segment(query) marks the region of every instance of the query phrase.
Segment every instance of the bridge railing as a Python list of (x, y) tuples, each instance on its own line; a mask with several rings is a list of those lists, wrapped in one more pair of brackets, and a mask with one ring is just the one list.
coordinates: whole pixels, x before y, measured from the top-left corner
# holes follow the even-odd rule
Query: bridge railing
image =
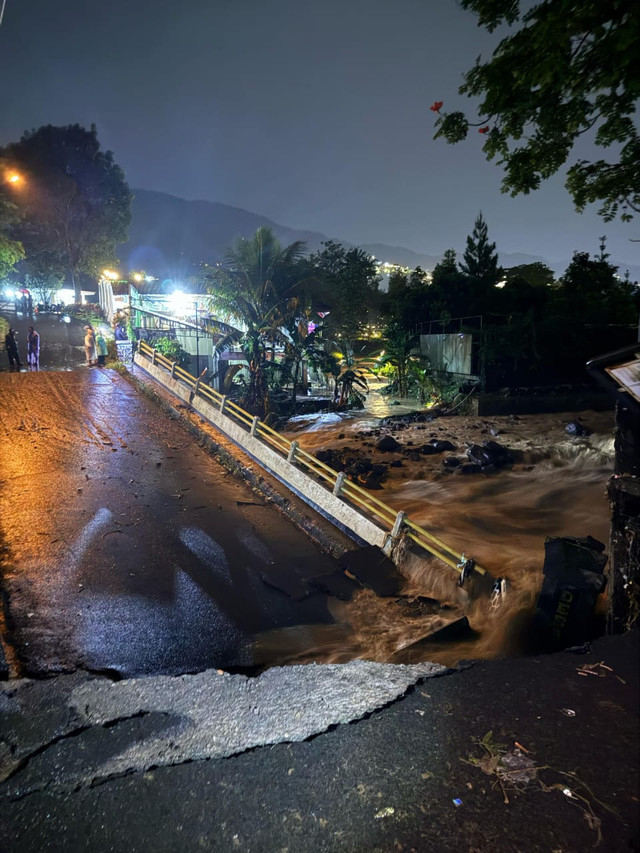
[(410, 519), (406, 513), (393, 509), (366, 490), (346, 478), (345, 472), (338, 472), (300, 447), (296, 441), (290, 441), (258, 418), (249, 413), (226, 396), (211, 388), (150, 346), (146, 341), (140, 341), (138, 353), (156, 367), (166, 371), (170, 377), (189, 389), (191, 394), (201, 398), (213, 406), (219, 414), (228, 418), (250, 435), (269, 447), (289, 463), (304, 471), (308, 477), (322, 485), (336, 497), (352, 506), (394, 540), (403, 535), (407, 536), (412, 542), (461, 574), (471, 567), (481, 574), (486, 574), (486, 570), (453, 549), (437, 537)]

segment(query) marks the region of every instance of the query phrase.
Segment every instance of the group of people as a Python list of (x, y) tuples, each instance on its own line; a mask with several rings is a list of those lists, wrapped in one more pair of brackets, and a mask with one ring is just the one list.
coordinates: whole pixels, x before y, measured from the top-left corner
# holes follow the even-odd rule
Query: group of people
[(100, 330), (96, 333), (92, 325), (85, 325), (85, 337), (84, 342), (87, 366), (100, 365), (104, 365), (106, 360), (107, 352), (108, 354), (105, 338)]
[(33, 314), (33, 300), (31, 293), (23, 291), (19, 299), (17, 297), (15, 305), (16, 311), (20, 311), (23, 315), (31, 317)]
[[(31, 369), (37, 369), (39, 366), (40, 348), (40, 335), (31, 325), (28, 330), (27, 341), (27, 363)], [(14, 329), (10, 329), (5, 338), (5, 346), (7, 353), (10, 367), (16, 366), (21, 368), (22, 364), (20, 358), (16, 337), (17, 333)]]
[[(92, 325), (86, 325), (84, 342), (87, 366), (105, 365), (108, 352), (106, 340), (100, 330), (96, 331)], [(40, 356), (40, 336), (33, 326), (30, 326), (27, 335), (26, 358), (29, 369), (38, 369)], [(10, 328), (5, 337), (5, 347), (10, 367), (22, 367), (18, 346), (16, 329)]]

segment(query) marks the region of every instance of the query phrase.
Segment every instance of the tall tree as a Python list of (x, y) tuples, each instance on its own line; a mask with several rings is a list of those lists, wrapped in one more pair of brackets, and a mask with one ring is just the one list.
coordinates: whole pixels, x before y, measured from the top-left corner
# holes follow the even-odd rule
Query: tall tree
[(617, 267), (609, 263), (607, 255), (602, 244), (599, 255), (591, 260), (589, 253), (575, 252), (572, 260), (559, 282), (560, 287), (557, 296), (564, 304), (564, 310), (568, 319), (576, 323), (591, 325), (635, 324), (634, 286), (617, 275)]
[(11, 238), (11, 231), (18, 219), (18, 211), (16, 205), (11, 199), (11, 174), (0, 159), (0, 280), (4, 279), (14, 267), (16, 263), (24, 257), (24, 250), (21, 242)]
[(496, 244), (488, 240), (488, 228), (481, 211), (475, 221), (472, 234), (467, 237), (466, 247), (460, 267), (463, 273), (482, 285), (494, 285), (499, 278), (498, 256), (496, 250)]
[(353, 340), (357, 338), (366, 322), (372, 307), (377, 304), (379, 277), (377, 273), (375, 260), (360, 248), (347, 249), (336, 241), (327, 241), (322, 252), (311, 254), (310, 261), (315, 275), (322, 283), (321, 288), (317, 291), (328, 304), (330, 312), (324, 323), (328, 335)]
[(533, 4), (518, 0), (461, 0), (462, 6), (478, 15), (478, 25), (492, 32), (500, 25), (516, 26), (515, 32), (500, 41), (488, 63), (477, 60), (458, 92), (479, 99), (479, 122), (473, 125), (462, 111), (442, 112), (442, 102), (435, 102), (430, 109), (439, 114), (435, 135), (455, 144), (466, 138), (472, 126), (485, 136), (483, 149), (489, 160), (497, 157), (504, 170), (503, 191), (515, 195), (532, 191), (567, 163), (577, 140), (584, 135), (600, 147), (609, 149), (609, 158), (590, 161), (576, 158), (568, 170), (565, 184), (579, 212), (589, 203), (600, 203), (599, 213), (606, 219), (630, 220), (640, 209), (640, 136), (634, 118), (640, 85), (640, 18), (635, 0), (547, 0)]
[(554, 273), (546, 264), (539, 262), (519, 265), (505, 269), (504, 274), (507, 283), (518, 280), (525, 281), (532, 286), (537, 287), (548, 287), (552, 285), (554, 281)]
[(458, 318), (470, 314), (469, 297), (469, 278), (459, 269), (455, 250), (451, 248), (446, 250), (441, 261), (433, 268), (431, 284), (429, 288), (430, 308), (429, 316), (425, 319), (445, 322), (452, 318)]
[(130, 216), (131, 195), (121, 168), (115, 163), (111, 152), (101, 150), (95, 125), (88, 131), (76, 124), (64, 127), (46, 126), (24, 134), (20, 141), (10, 144), (0, 151), (0, 157), (10, 163), (21, 177), (22, 185), (15, 198), (20, 214), (20, 222), (14, 226), (13, 236), (22, 242), (27, 258), (36, 261), (40, 269), (47, 268), (54, 274), (68, 276), (74, 289), (77, 303), (81, 300), (79, 276), (83, 273), (95, 278), (104, 267), (115, 263), (115, 245), (126, 240)]
[(301, 301), (307, 281), (307, 268), (302, 264), (305, 246), (304, 242), (296, 241), (284, 249), (268, 227), (260, 227), (251, 240), (240, 238), (234, 247), (228, 250), (223, 267), (212, 269), (208, 276), (208, 286), (213, 310), (224, 319), (243, 327), (226, 336), (218, 345), (219, 352), (238, 344), (243, 351), (249, 370), (249, 381), (244, 400), (245, 406), (256, 415), (264, 416), (268, 407), (268, 392), (269, 356), (273, 365), (275, 344), (285, 346), (288, 342), (286, 327), (297, 319), (302, 310)]

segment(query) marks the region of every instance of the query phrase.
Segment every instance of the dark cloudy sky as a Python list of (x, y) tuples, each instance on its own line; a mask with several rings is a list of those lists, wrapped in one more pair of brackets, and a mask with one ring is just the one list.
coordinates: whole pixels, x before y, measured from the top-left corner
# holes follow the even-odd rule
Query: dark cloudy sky
[(450, 245), (461, 252), (478, 210), (482, 208), (499, 251), (538, 254), (553, 260), (569, 258), (573, 250), (596, 252), (598, 236), (606, 232), (615, 261), (639, 264), (640, 244), (628, 241), (639, 232), (637, 225), (605, 224), (592, 212), (576, 214), (559, 177), (531, 196), (514, 199), (500, 194), (500, 169), (484, 160), (479, 135), (456, 147), (432, 139), (433, 119), (429, 106), (437, 98), (450, 108), (470, 105), (455, 95), (462, 75), (479, 53), (487, 54), (495, 39), (476, 27), (475, 18), (452, 0), (108, 0), (6, 0), (5, 18), (0, 30), (0, 145), (19, 138), (24, 130), (45, 124), (96, 123), (103, 146), (112, 150), (133, 187), (160, 190), (189, 199), (202, 198), (242, 207), (292, 227), (316, 230), (356, 243), (384, 242), (438, 255)]

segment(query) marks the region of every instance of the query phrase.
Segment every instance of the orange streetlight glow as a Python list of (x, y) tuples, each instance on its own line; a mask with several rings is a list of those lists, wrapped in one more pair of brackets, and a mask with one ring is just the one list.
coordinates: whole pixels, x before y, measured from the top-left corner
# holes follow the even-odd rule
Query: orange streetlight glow
[(17, 173), (11, 173), (8, 177), (8, 182), (14, 184), (18, 183), (22, 181), (22, 176)]

